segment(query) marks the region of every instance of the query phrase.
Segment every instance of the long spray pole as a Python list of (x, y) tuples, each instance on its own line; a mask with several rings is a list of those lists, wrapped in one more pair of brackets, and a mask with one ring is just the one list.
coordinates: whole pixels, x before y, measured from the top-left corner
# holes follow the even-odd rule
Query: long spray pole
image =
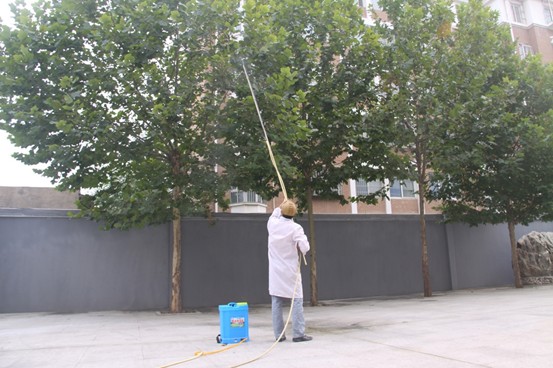
[[(244, 71), (251, 93), (256, 109), (262, 129), (264, 134), (265, 140), (272, 163), (276, 171), (279, 181), (281, 187), (284, 195), (284, 200), (287, 200), (288, 198), (286, 190), (284, 183), (277, 166), (272, 150), (268, 137), (264, 124), (262, 116), (260, 112), (253, 88), (250, 81), (247, 70), (243, 61), (242, 63)], [(303, 258), (304, 264), (307, 264), (306, 259), (304, 254), (302, 254)]]
[(268, 137), (264, 124), (262, 116), (260, 112), (253, 88), (250, 81), (247, 70), (243, 61), (242, 63), (244, 71), (251, 93), (256, 109), (262, 129), (264, 134), (265, 140), (272, 163), (276, 171), (282, 191), (283, 191), (284, 199), (287, 200), (288, 198), (286, 190), (284, 183), (277, 166)]

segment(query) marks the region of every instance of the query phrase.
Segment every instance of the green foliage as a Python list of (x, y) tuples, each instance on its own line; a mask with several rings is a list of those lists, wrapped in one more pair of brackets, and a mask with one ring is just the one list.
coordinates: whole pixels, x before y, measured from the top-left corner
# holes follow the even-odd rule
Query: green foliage
[[(477, 0), (458, 5), (454, 14), (450, 1), (380, 0), (380, 4), (389, 17), (372, 29), (365, 25), (356, 4), (350, 1), (245, 0), (240, 14), (238, 1), (38, 0), (29, 11), (21, 0), (12, 7), (17, 20), (14, 28), (2, 27), (0, 34), (0, 128), (9, 132), (15, 144), (29, 151), (16, 157), (27, 165), (45, 164), (41, 172), (62, 190), (85, 190), (80, 202), (82, 215), (104, 220), (107, 227), (125, 228), (169, 221), (177, 208), (181, 214), (197, 213), (216, 200), (224, 206), (223, 192), (231, 185), (272, 198), (280, 192), (241, 63), (247, 67), (276, 158), (288, 190), (306, 208), (310, 192), (328, 199), (347, 200), (334, 189), (349, 179), (381, 180), (392, 177), (417, 179), (421, 196), (442, 200), (450, 218), (500, 222), (507, 211), (506, 206), (536, 209), (530, 217), (517, 213), (513, 218), (522, 223), (549, 213), (549, 158), (553, 91), (550, 66), (544, 67), (538, 60), (517, 64), (507, 27), (497, 24), (497, 15)], [(441, 187), (428, 190), (426, 171), (433, 169)], [(413, 171), (408, 173), (398, 153), (414, 159)], [(376, 193), (356, 200), (374, 203), (382, 193)], [(214, 166), (222, 163), (228, 175), (215, 174)]]
[[(237, 70), (241, 70), (244, 61), (250, 75), (268, 134), (289, 195), (299, 200), (300, 207), (306, 208), (309, 194), (315, 192), (320, 197), (338, 199), (345, 203), (345, 197), (335, 192), (338, 185), (352, 178), (381, 179), (399, 166), (399, 160), (390, 151), (393, 136), (385, 121), (379, 121), (370, 113), (378, 103), (378, 87), (375, 79), (382, 68), (382, 51), (376, 35), (364, 24), (357, 6), (349, 0), (331, 1), (268, 0), (264, 1), (245, 1), (243, 37), (235, 62)], [(254, 190), (266, 198), (272, 198), (278, 194), (276, 174), (270, 163), (262, 132), (245, 76), (241, 73), (237, 76), (235, 94), (237, 98), (229, 102), (225, 135), (229, 150), (225, 165), (234, 185), (244, 190)]]
[(452, 37), (451, 25), (454, 20), (454, 15), (449, 1), (412, 1), (384, 0), (379, 3), (388, 15), (388, 22), (377, 21), (377, 30), (382, 35), (386, 45), (387, 67), (383, 75), (382, 85), (387, 98), (382, 107), (382, 112), (388, 119), (393, 120), (404, 138), (399, 147), (415, 157), (417, 150), (425, 161), (418, 163), (426, 169), (429, 163), (426, 154), (433, 142), (435, 132), (442, 122), (445, 90), (450, 82), (448, 59), (449, 47)]
[(551, 139), (553, 98), (551, 87), (553, 83), (551, 66), (544, 66), (537, 60), (518, 61), (507, 27), (496, 24), (495, 17), (488, 14), (492, 12), (477, 1), (459, 7), (458, 36), (454, 39), (451, 72), (455, 79), (447, 124), (444, 123), (441, 144), (436, 148), (433, 164), (435, 171), (433, 187), (428, 196), (442, 201), (441, 207), (449, 221), (462, 221), (474, 225), (485, 223), (497, 223), (526, 224), (532, 221), (550, 219), (552, 214), (552, 178)]
[(27, 11), (20, 4), (14, 29), (3, 27), (0, 42), (0, 103), (2, 127), (11, 134), (16, 145), (29, 149), (17, 158), (27, 164), (47, 164), (42, 172), (63, 190), (88, 190), (80, 202), (81, 215), (104, 220), (107, 227), (125, 228), (169, 221), (173, 215), (172, 207), (184, 214), (202, 210), (216, 199), (224, 205), (225, 182), (213, 171), (217, 161), (216, 124), (225, 91), (227, 59), (235, 46), (233, 37), (239, 18), (236, 12), (238, 1), (214, 0), (209, 1), (97, 0), (40, 0), (33, 5), (33, 11)]
[(463, 221), (473, 225), (485, 223), (498, 223), (527, 224), (532, 221), (553, 219), (553, 121), (553, 99), (552, 95), (553, 73), (552, 65), (544, 66), (537, 60), (527, 60), (516, 63), (516, 74), (511, 73), (499, 85), (495, 85), (482, 95), (480, 103), (471, 105), (472, 114), (459, 114), (470, 118), (452, 120), (453, 127), (449, 130), (448, 143), (443, 145), (441, 154), (435, 163), (437, 171), (435, 178), (436, 184), (432, 196), (442, 201), (442, 209), (451, 221)]

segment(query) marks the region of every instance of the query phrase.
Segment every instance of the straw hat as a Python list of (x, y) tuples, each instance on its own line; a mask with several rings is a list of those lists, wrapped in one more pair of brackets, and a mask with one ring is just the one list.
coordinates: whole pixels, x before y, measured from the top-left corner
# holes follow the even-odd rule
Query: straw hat
[(293, 217), (297, 214), (297, 208), (294, 202), (293, 202), (289, 200), (285, 200), (280, 206), (281, 211), (282, 215), (286, 216)]

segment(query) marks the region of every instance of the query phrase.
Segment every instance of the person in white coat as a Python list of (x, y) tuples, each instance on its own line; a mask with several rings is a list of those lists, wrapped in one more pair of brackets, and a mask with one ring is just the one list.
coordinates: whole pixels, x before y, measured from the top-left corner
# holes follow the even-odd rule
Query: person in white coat
[[(309, 251), (310, 245), (302, 227), (292, 220), (297, 213), (297, 208), (293, 201), (285, 200), (280, 206), (274, 210), (267, 223), (268, 235), (269, 283), (269, 292), (272, 302), (272, 317), (275, 339), (279, 339), (284, 327), (282, 310), (284, 304), (294, 299), (292, 316), (293, 334), (293, 342), (311, 341), (313, 337), (305, 335), (305, 323), (303, 311), (303, 294), (301, 274), (298, 275), (299, 265), (298, 250), (304, 255)], [(287, 337), (283, 334), (279, 341), (285, 341)]]

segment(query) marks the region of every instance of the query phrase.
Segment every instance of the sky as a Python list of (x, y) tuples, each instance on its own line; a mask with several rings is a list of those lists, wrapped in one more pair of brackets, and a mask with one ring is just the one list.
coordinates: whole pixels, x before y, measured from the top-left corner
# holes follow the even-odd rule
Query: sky
[[(0, 129), (0, 186), (35, 187), (53, 187), (49, 179), (41, 176), (33, 172), (33, 167), (25, 165), (10, 156), (15, 152), (21, 152), (21, 150), (14, 146), (8, 139), (8, 134), (4, 131)], [(2, 19), (2, 23), (11, 23), (11, 14), (9, 8), (9, 4), (13, 0), (0, 0), (0, 16)]]

